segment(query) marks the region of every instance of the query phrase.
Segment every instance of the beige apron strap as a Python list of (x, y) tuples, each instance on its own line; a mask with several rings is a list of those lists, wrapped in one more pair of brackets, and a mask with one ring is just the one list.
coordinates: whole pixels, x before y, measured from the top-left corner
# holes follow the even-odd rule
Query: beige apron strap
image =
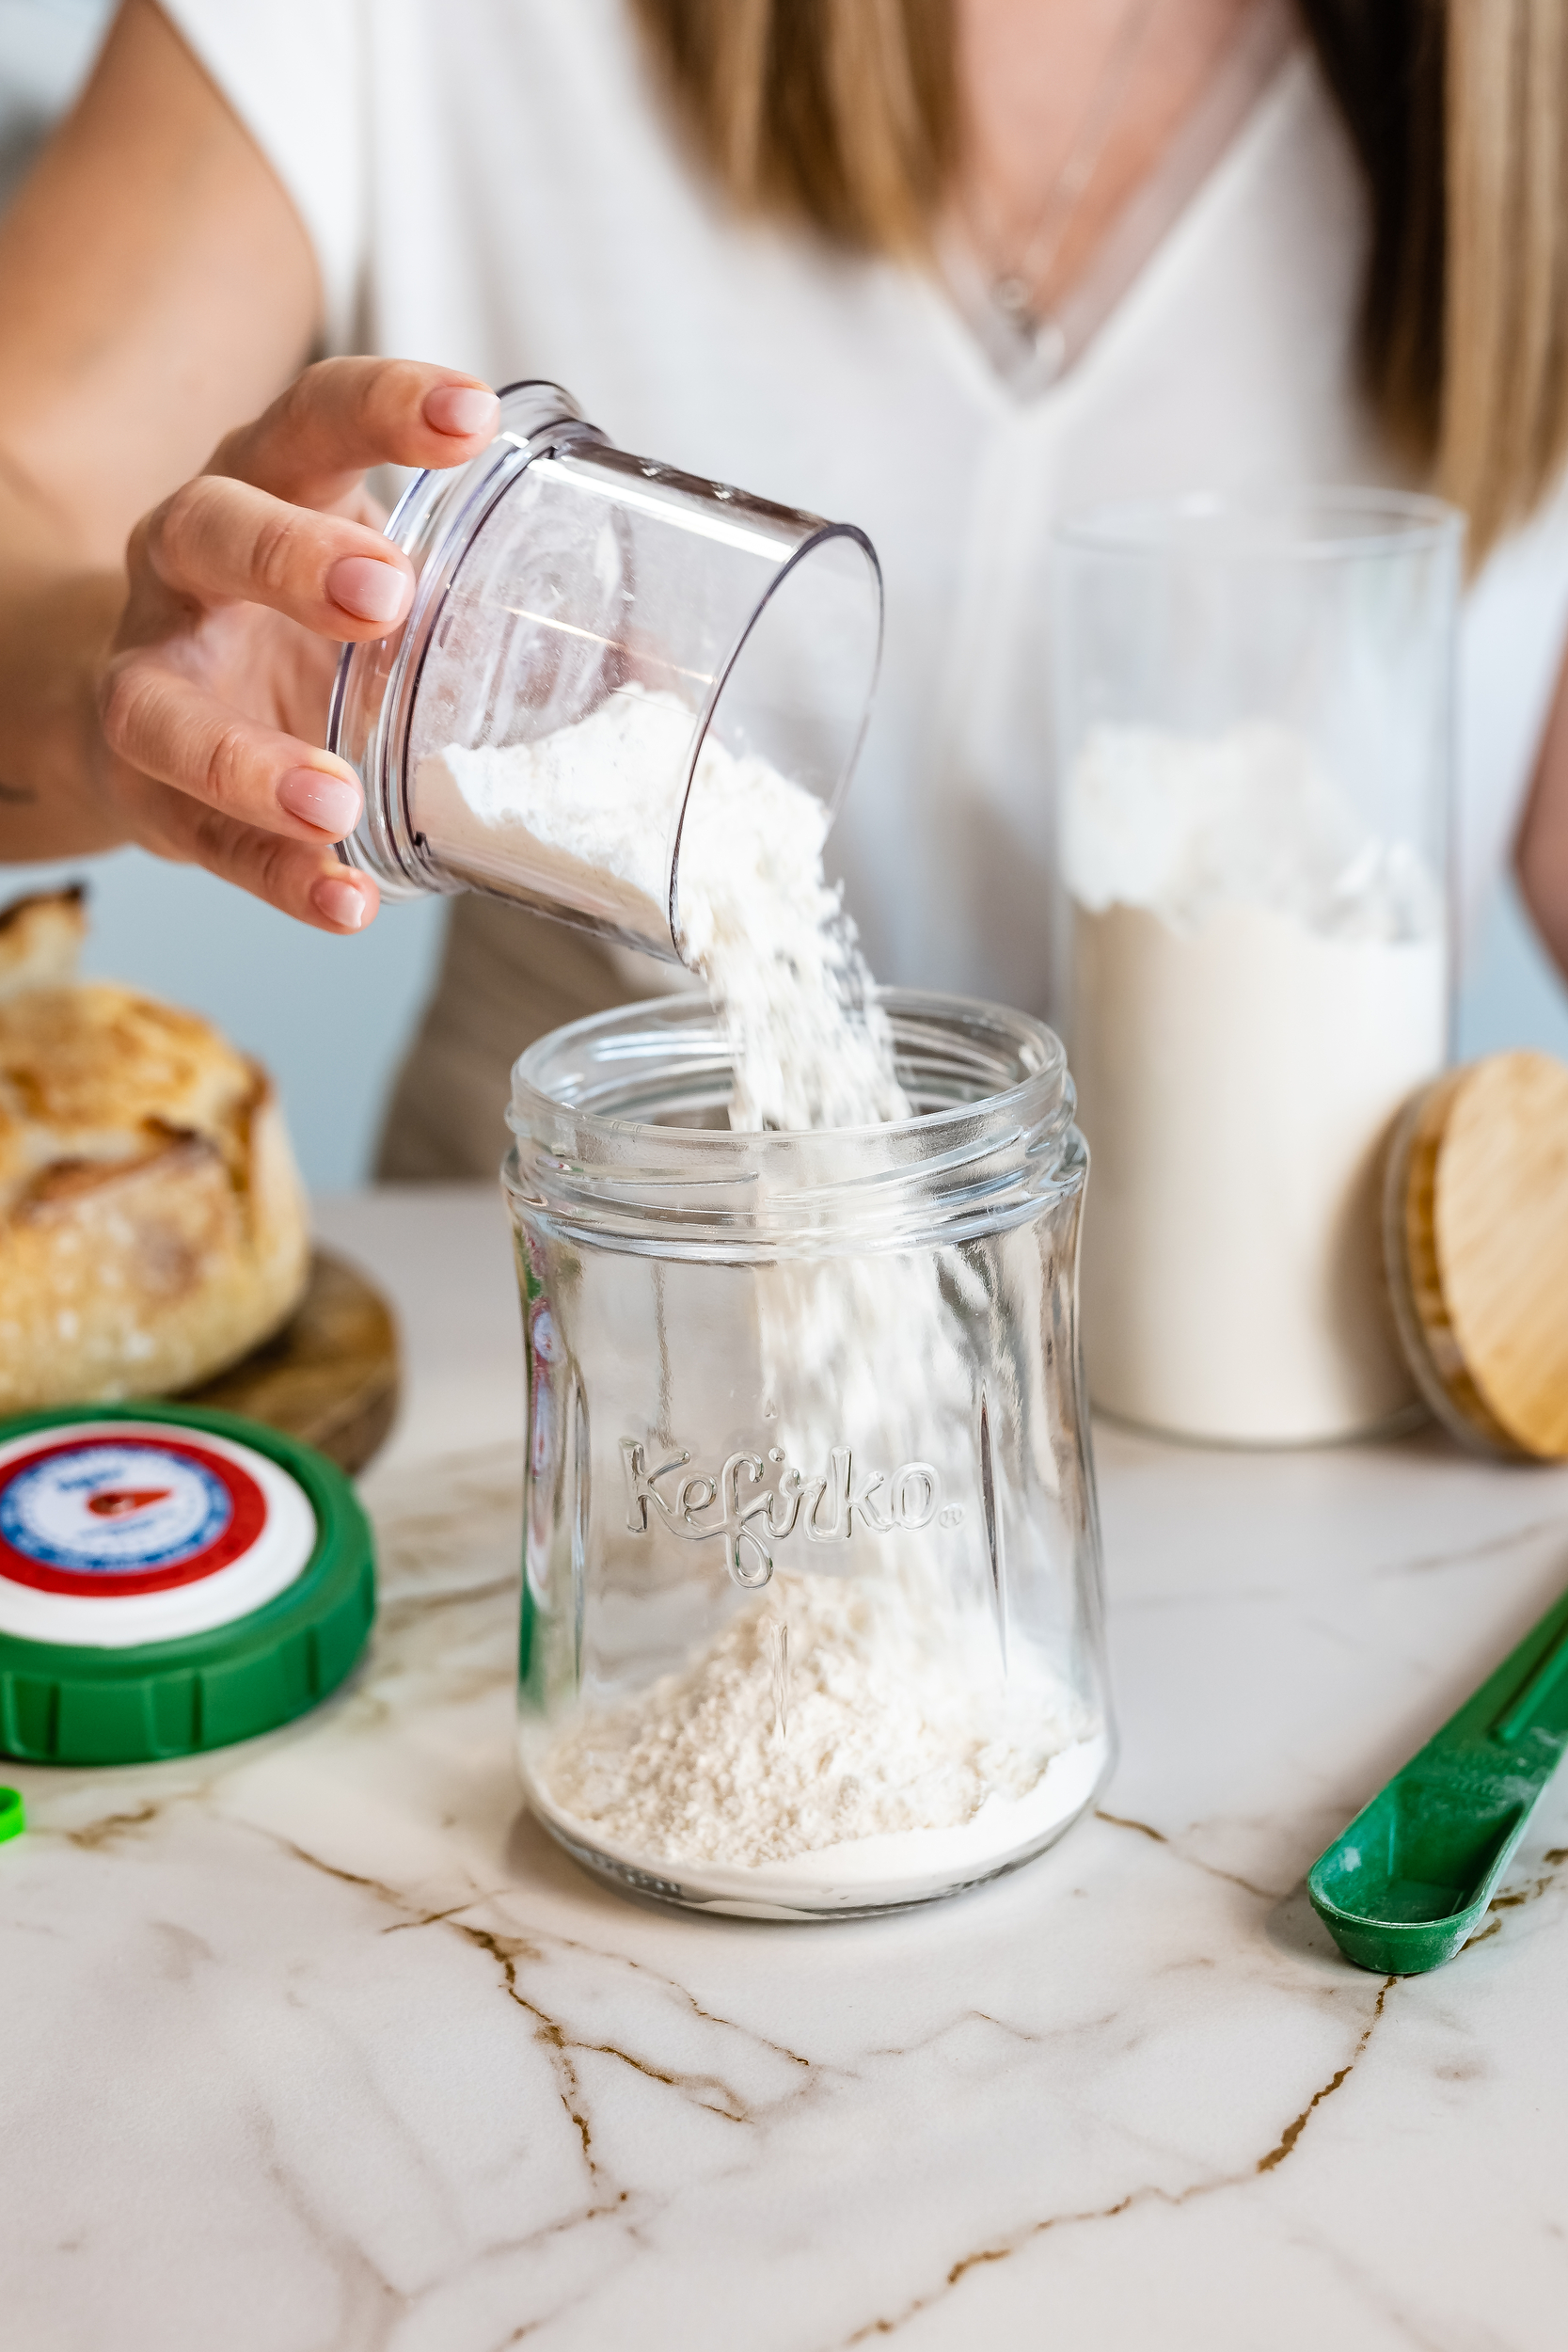
[(638, 992), (616, 967), (605, 946), (592, 937), (521, 911), (502, 901), (475, 894), (459, 897), (452, 906), (436, 989), (394, 1089), (382, 1132), (375, 1174), (385, 1181), (494, 1180), (509, 1140), (504, 1122), (512, 1063), (530, 1042), (563, 1023), (626, 1002)]

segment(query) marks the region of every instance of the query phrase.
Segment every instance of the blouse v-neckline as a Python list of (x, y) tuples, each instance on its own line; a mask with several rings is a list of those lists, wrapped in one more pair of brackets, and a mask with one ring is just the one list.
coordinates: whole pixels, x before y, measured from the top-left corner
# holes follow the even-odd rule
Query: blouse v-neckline
[(1175, 134), (1154, 167), (1117, 216), (1092, 261), (1037, 338), (1024, 338), (996, 306), (974, 247), (955, 232), (942, 239), (928, 290), (947, 329), (944, 339), (1002, 413), (1039, 409), (1074, 386), (1102, 332), (1123, 317), (1180, 224), (1228, 174), (1273, 110), (1271, 104), (1304, 59), (1304, 46), (1289, 0), (1258, 0), (1208, 89)]

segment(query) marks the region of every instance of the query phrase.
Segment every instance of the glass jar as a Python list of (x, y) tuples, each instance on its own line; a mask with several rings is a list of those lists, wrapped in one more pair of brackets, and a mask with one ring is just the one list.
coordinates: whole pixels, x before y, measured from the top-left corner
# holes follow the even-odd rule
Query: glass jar
[[(739, 757), (754, 754), (835, 808), (863, 735), (879, 660), (882, 585), (874, 551), (863, 533), (614, 449), (558, 386), (531, 381), (505, 389), (497, 438), (467, 466), (419, 476), (388, 523), (387, 535), (413, 560), (418, 584), (409, 615), (388, 638), (345, 646), (334, 688), (327, 745), (355, 768), (365, 792), (364, 817), (340, 853), (393, 896), (479, 889), (670, 960), (680, 959), (679, 876), (691, 780), (710, 739)], [(639, 814), (650, 835), (635, 882), (595, 855), (595, 813), (615, 761), (634, 761)], [(512, 770), (497, 756), (555, 739), (534, 770), (551, 823), (546, 835), (526, 821)], [(610, 711), (636, 725), (574, 764), (569, 732)], [(690, 821), (723, 823), (722, 797), (706, 794)]]
[(944, 996), (883, 991), (902, 1082), (921, 1116), (876, 1128), (793, 1134), (728, 1132), (729, 1065), (712, 1009), (689, 995), (586, 1019), (540, 1041), (515, 1065), (506, 1179), (523, 1296), (529, 1394), (519, 1757), (533, 1810), (578, 1860), (625, 1885), (694, 1908), (792, 1920), (857, 1915), (934, 1899), (1019, 1865), (1051, 1843), (1089, 1804), (1111, 1767), (1112, 1740), (1101, 1651), (1098, 1523), (1076, 1330), (1075, 1264), (1086, 1163), (1060, 1043), (1029, 1017)]
[(1056, 548), (1061, 870), (1069, 900), (1064, 1018), (1096, 1180), (1084, 1244), (1083, 1313), (1088, 1375), (1096, 1405), (1161, 1431), (1220, 1442), (1316, 1443), (1395, 1424), (1417, 1401), (1387, 1304), (1380, 1248), (1380, 1169), (1396, 1113), (1446, 1061), (1449, 1029), (1449, 837), (1453, 660), (1462, 518), (1433, 500), (1378, 490), (1327, 489), (1230, 501), (1198, 498), (1103, 509), (1062, 525)]

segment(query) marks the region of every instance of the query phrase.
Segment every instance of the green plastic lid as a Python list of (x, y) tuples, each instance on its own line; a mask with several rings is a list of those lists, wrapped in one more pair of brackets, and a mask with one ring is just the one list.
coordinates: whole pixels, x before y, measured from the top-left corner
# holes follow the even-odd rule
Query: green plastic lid
[(262, 1734), (307, 1711), (343, 1681), (362, 1651), (375, 1610), (372, 1532), (346, 1476), (309, 1446), (235, 1415), (172, 1405), (62, 1407), (0, 1422), (0, 1753), (43, 1764), (106, 1765), (180, 1756)]

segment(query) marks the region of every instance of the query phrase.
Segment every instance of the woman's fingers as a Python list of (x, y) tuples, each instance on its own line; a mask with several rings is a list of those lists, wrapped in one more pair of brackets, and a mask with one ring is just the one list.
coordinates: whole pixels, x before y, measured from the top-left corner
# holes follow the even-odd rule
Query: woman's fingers
[(160, 648), (134, 648), (112, 657), (100, 688), (101, 723), (107, 747), (125, 766), (236, 823), (320, 847), (344, 836), (357, 820), (362, 803), (360, 787), (347, 764), (277, 729), (251, 721), (184, 675)]
[(328, 930), (356, 931), (374, 915), (378, 895), (372, 880), (345, 867), (330, 847), (357, 822), (363, 798), (351, 768), (297, 736), (245, 715), (258, 707), (309, 727), (308, 699), (284, 691), (326, 655), (322, 641), (376, 638), (398, 625), (410, 608), (414, 583), (409, 562), (376, 531), (361, 476), (377, 463), (440, 469), (462, 464), (486, 447), (499, 426), (499, 402), (486, 386), (456, 372), (401, 360), (326, 361), (306, 372), (261, 419), (226, 437), (204, 474), (174, 494), (138, 526), (129, 548), (130, 596), (99, 694), (103, 734), (111, 757), (104, 784), (132, 819), (134, 837), (173, 858), (199, 864), (296, 918)]
[(292, 503), (325, 510), (352, 494), (366, 469), (382, 463), (443, 469), (465, 462), (487, 445), (499, 428), (499, 401), (488, 386), (454, 371), (405, 360), (349, 358), (322, 361), (305, 371), (261, 417), (227, 437), (215, 452), (208, 472), (236, 477)]
[(175, 846), (170, 852), (200, 866), (294, 919), (328, 932), (352, 935), (373, 920), (380, 899), (372, 878), (346, 867), (338, 859), (185, 803), (190, 819), (174, 827), (175, 841), (183, 833), (185, 849)]
[(137, 839), (147, 848), (176, 862), (198, 865), (295, 919), (326, 931), (348, 935), (364, 928), (376, 914), (380, 897), (372, 877), (347, 867), (319, 836), (314, 844), (301, 843), (245, 823), (165, 787), (136, 777), (128, 784), (126, 795)]
[(407, 558), (365, 524), (293, 505), (243, 481), (206, 474), (185, 484), (135, 527), (127, 554), (132, 591), (125, 635), (162, 636), (167, 626), (160, 598), (153, 612), (138, 612), (138, 593), (149, 576), (176, 597), (199, 605), (242, 601), (266, 605), (321, 635), (341, 639), (374, 637), (402, 619), (413, 596), (413, 573)]

